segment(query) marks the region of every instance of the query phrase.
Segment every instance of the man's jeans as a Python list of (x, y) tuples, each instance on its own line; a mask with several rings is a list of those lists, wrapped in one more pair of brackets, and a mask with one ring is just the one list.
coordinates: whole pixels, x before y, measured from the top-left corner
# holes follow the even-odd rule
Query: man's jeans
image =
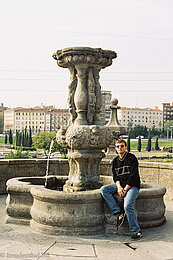
[[(139, 192), (138, 188), (134, 187), (131, 187), (127, 192), (124, 198), (124, 208), (127, 218), (129, 225), (129, 227), (132, 233), (137, 233), (141, 230), (140, 229), (135, 211), (133, 205), (134, 202), (137, 197)], [(109, 184), (111, 185), (106, 185), (101, 187), (101, 193), (106, 202), (112, 213), (113, 214), (115, 214), (119, 212), (120, 210), (120, 208), (114, 198), (113, 195), (116, 194), (118, 189), (117, 188), (116, 184)]]

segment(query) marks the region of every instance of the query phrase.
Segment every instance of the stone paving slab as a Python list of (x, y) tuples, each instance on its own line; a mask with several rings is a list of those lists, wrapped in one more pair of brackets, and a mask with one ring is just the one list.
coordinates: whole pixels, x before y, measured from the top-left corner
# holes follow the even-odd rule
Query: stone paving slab
[(48, 250), (47, 254), (49, 255), (53, 255), (59, 257), (59, 256), (70, 257), (68, 258), (73, 257), (88, 258), (92, 258), (96, 257), (95, 250), (95, 248), (93, 244), (74, 243), (69, 243), (59, 242), (58, 243), (54, 243), (56, 244), (49, 250)]
[(139, 241), (131, 241), (130, 236), (118, 235), (79, 236), (75, 237), (69, 236), (54, 236), (38, 233), (30, 229), (30, 227), (11, 224), (4, 224), (6, 216), (5, 209), (5, 202), (6, 196), (1, 194), (0, 199), (0, 259), (11, 260), (17, 259), (18, 260), (24, 259), (25, 260), (69, 260), (108, 260), (125, 259), (129, 260), (133, 259), (146, 260), (173, 260), (173, 201), (166, 201), (167, 209), (166, 214), (167, 222), (165, 225), (158, 227), (143, 230), (143, 238)]
[(146, 255), (149, 258), (153, 260), (169, 260), (173, 259), (173, 244), (172, 242), (158, 241), (152, 241), (150, 242), (146, 242), (142, 244), (144, 245), (135, 244), (136, 250), (136, 251), (134, 252), (139, 253)]

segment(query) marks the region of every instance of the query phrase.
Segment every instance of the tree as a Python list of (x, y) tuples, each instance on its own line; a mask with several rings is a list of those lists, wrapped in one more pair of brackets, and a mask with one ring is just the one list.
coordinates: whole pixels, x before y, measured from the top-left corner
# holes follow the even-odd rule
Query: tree
[(129, 121), (127, 125), (127, 132), (130, 133), (132, 129), (132, 124), (133, 126), (132, 122)]
[(5, 144), (7, 144), (7, 140), (8, 140), (7, 134), (5, 134)]
[(17, 147), (18, 145), (18, 131), (16, 129), (16, 134), (15, 141)]
[(3, 131), (3, 120), (0, 116), (0, 132), (2, 135)]
[(18, 141), (18, 146), (21, 146), (22, 142), (22, 132), (19, 132), (18, 136), (19, 134)]
[(29, 135), (27, 131), (25, 141), (25, 147), (29, 147)]
[(145, 138), (149, 135), (148, 134), (147, 128), (141, 125), (136, 125), (133, 129), (132, 128), (130, 132), (131, 138), (136, 138), (138, 136), (144, 136)]
[[(34, 147), (41, 149), (43, 149), (45, 154), (49, 151), (50, 145), (52, 140), (56, 135), (56, 133), (54, 132), (50, 132), (44, 131), (46, 132), (40, 132), (36, 135), (33, 138), (33, 143)], [(58, 151), (62, 154), (65, 155), (67, 154), (67, 150), (68, 149), (64, 148), (57, 143), (55, 139), (53, 147), (52, 152)]]
[(158, 137), (156, 137), (155, 146), (155, 150), (160, 150), (158, 142)]
[(27, 143), (27, 128), (25, 128), (24, 133), (24, 145), (22, 146), (27, 147), (28, 146)]
[(165, 133), (166, 132), (169, 126), (173, 126), (173, 122), (171, 122), (167, 121), (166, 123), (165, 121), (164, 128)]
[(12, 130), (10, 128), (9, 135), (9, 142), (12, 146), (13, 142), (13, 139)]
[(20, 144), (20, 132), (16, 130), (16, 146), (20, 146), (21, 142)]
[(25, 135), (23, 130), (22, 132), (21, 144), (24, 148), (25, 146)]
[(31, 126), (29, 129), (29, 137), (28, 146), (31, 147), (32, 145), (32, 135)]
[(146, 148), (149, 153), (151, 150), (151, 133), (149, 132), (147, 146), (147, 148)]
[(130, 152), (130, 133), (128, 134), (127, 145), (127, 151)]
[[(173, 126), (173, 122), (171, 122), (167, 121), (164, 125), (164, 131), (165, 137), (167, 134), (167, 138), (169, 138), (170, 134), (170, 130)], [(170, 127), (171, 127), (171, 128), (170, 129)]]
[(151, 132), (151, 137), (158, 136), (163, 132), (154, 128), (156, 127), (154, 126), (153, 126)]
[(137, 149), (140, 153), (141, 151), (141, 137), (139, 135), (138, 141), (138, 145)]

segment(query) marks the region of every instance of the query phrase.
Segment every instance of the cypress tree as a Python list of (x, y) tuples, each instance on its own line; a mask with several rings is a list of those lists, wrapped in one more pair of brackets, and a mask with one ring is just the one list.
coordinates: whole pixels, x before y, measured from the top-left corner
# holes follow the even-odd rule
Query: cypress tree
[(158, 137), (156, 137), (155, 146), (155, 150), (159, 150)]
[(151, 133), (149, 132), (147, 146), (147, 151), (150, 152), (151, 150)]
[(25, 135), (23, 130), (22, 132), (21, 144), (24, 148), (25, 144)]
[(28, 147), (29, 147), (29, 136), (27, 131), (26, 135), (25, 146)]
[(22, 132), (19, 133), (19, 139), (18, 137), (19, 141), (19, 146), (21, 146), (22, 140)]
[(19, 133), (16, 129), (16, 146), (19, 146)]
[(18, 131), (16, 129), (16, 133), (15, 140), (16, 146), (18, 146)]
[(128, 134), (127, 145), (127, 151), (130, 152), (130, 133)]
[(9, 143), (12, 144), (13, 144), (13, 139), (12, 130), (10, 128), (9, 135)]
[(138, 141), (138, 145), (137, 149), (140, 153), (141, 151), (141, 137), (139, 135)]
[(7, 140), (8, 140), (7, 134), (5, 134), (5, 144), (7, 144)]
[(29, 135), (28, 146), (31, 147), (32, 145), (32, 135), (31, 126), (29, 129)]
[(24, 147), (27, 147), (27, 128), (25, 128), (24, 135)]

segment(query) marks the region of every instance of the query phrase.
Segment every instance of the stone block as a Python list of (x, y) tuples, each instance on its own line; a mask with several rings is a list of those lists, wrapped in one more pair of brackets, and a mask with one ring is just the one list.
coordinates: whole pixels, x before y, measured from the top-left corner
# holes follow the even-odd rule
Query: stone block
[(32, 176), (36, 175), (35, 172), (35, 160), (19, 159), (15, 160), (11, 159), (10, 161), (9, 159), (9, 178), (12, 178), (26, 176)]
[(0, 194), (2, 194), (6, 193), (6, 183), (9, 178), (9, 161), (7, 160), (1, 160), (0, 163)]

